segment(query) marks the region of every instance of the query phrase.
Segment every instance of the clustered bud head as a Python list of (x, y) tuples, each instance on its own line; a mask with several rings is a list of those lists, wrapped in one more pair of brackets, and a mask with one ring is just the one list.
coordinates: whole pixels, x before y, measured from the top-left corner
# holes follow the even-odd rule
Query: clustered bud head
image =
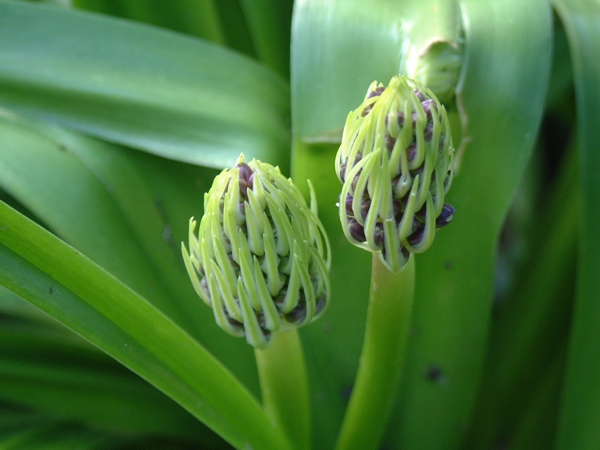
[(386, 88), (376, 82), (372, 83), (362, 104), (348, 115), (340, 147), (336, 157), (336, 172), (343, 185), (339, 204), (340, 218), (346, 236), (353, 244), (379, 254), (381, 260), (391, 271), (398, 272), (403, 268), (411, 253), (421, 253), (428, 249), (433, 241), (436, 229), (445, 226), (453, 219), (454, 208), (443, 200), (452, 182), (454, 151), (449, 123), (444, 108), (431, 91), (404, 76), (395, 76)]
[(189, 242), (190, 252), (181, 244), (187, 270), (197, 293), (213, 310), (217, 324), (233, 336), (245, 336), (248, 343), (257, 348), (265, 348), (273, 332), (305, 324), (322, 314), (330, 298), (329, 270), (330, 264), (329, 242), (322, 225), (317, 216), (316, 201), (310, 182), (311, 204), (310, 209), (297, 187), (280, 173), (279, 168), (256, 160), (246, 163), (242, 154), (234, 168), (224, 170), (216, 177), (210, 190), (204, 197), (204, 212), (197, 235), (195, 218), (190, 219)]

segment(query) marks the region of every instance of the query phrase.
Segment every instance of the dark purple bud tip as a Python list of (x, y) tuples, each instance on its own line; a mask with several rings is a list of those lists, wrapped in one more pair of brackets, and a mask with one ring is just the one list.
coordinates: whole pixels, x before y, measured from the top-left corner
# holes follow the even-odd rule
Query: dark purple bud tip
[(369, 212), (371, 204), (371, 200), (369, 199), (363, 199), (361, 203), (361, 211), (362, 219), (365, 220)]
[(415, 142), (413, 142), (408, 146), (406, 150), (407, 160), (410, 163), (415, 159), (417, 151), (417, 146)]
[(415, 176), (415, 175), (423, 173), (424, 169), (424, 161), (421, 165), (413, 170), (410, 170), (411, 175)]
[(377, 223), (375, 226), (374, 237), (374, 241), (377, 246), (381, 248), (385, 247), (384, 246), (385, 238), (385, 234), (382, 223)]
[(349, 194), (348, 194), (345, 202), (346, 212), (349, 216), (354, 217), (354, 213), (352, 207), (353, 197)]
[(432, 139), (433, 133), (433, 124), (431, 123), (427, 123), (427, 124), (424, 131), (424, 137), (425, 141), (429, 141)]
[(424, 221), (427, 212), (426, 203), (424, 203), (422, 207), (417, 211), (415, 212), (415, 216), (420, 219), (423, 219)]
[(403, 257), (407, 260), (409, 258), (410, 254), (410, 252), (405, 247), (401, 247), (400, 250)]
[(410, 245), (414, 246), (418, 244), (422, 241), (424, 234), (424, 228), (421, 228), (413, 233), (409, 236), (407, 237), (407, 241), (408, 241)]
[(322, 312), (326, 305), (326, 296), (324, 295), (320, 295), (316, 300), (315, 311), (315, 315), (317, 315), (321, 312)]
[(280, 308), (283, 306), (287, 292), (287, 290), (286, 289), (282, 289), (273, 299), (274, 302), (277, 307)]
[(345, 174), (347, 166), (347, 158), (346, 161), (341, 164), (340, 166), (340, 170), (339, 177), (341, 182), (344, 183), (345, 181)]
[(361, 117), (364, 117), (370, 113), (372, 109), (373, 105), (368, 105), (363, 109), (361, 113)]
[(353, 192), (357, 189), (356, 188), (357, 184), (360, 176), (362, 172), (362, 167), (355, 176), (351, 184), (352, 193)]
[(206, 278), (202, 278), (200, 282), (200, 285), (203, 291), (207, 296), (209, 298), (211, 298), (210, 293), (208, 286), (208, 283)]
[(225, 316), (229, 324), (236, 328), (240, 328), (243, 327), (242, 323), (241, 323), (229, 315), (226, 309), (223, 309)]
[(403, 208), (402, 204), (399, 200), (395, 199), (392, 202), (393, 209), (393, 213), (395, 217), (401, 216), (403, 212)]
[(304, 298), (302, 298), (294, 309), (285, 315), (286, 321), (296, 324), (300, 324), (304, 322), (306, 318), (307, 313), (306, 306), (306, 302)]
[(388, 151), (392, 151), (395, 143), (397, 141), (392, 136), (388, 135), (385, 136), (386, 147)]
[(414, 89), (413, 91), (416, 95), (420, 102), (422, 102), (424, 101), (426, 97), (425, 96), (422, 92), (417, 89)]
[(250, 178), (253, 174), (253, 172), (251, 168), (245, 163), (242, 163), (238, 165), (239, 169), (239, 173), (240, 181), (243, 180), (247, 182), (249, 182)]
[(366, 241), (366, 237), (364, 231), (364, 227), (358, 223), (355, 219), (349, 219), (348, 222), (348, 226), (351, 236), (355, 239), (360, 242), (364, 242)]
[(260, 311), (261, 312), (256, 313), (256, 317), (260, 327), (263, 328), (265, 327), (266, 323), (264, 312)]
[(436, 226), (441, 227), (445, 226), (451, 222), (453, 218), (455, 212), (455, 208), (452, 205), (448, 204), (444, 204), (442, 210), (440, 214), (437, 218), (436, 221)]
[(390, 120), (395, 121), (393, 120), (397, 121), (398, 125), (401, 127), (405, 126), (404, 125), (405, 117), (403, 113), (398, 111), (399, 112), (394, 112), (387, 115), (386, 116), (385, 121), (386, 127), (389, 126), (389, 122)]
[(381, 95), (385, 89), (383, 86), (379, 86), (376, 88), (368, 94), (368, 98), (372, 98)]
[(435, 103), (433, 99), (427, 99), (421, 102), (424, 112), (425, 112), (428, 119), (432, 118), (432, 108), (435, 108)]

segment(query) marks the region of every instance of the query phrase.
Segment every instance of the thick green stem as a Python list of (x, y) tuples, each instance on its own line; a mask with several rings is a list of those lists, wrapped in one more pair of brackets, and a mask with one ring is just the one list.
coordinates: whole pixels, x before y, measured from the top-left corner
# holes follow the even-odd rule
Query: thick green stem
[(287, 435), (294, 449), (303, 450), (309, 450), (311, 441), (310, 430), (310, 402), (306, 368), (300, 339), (297, 330), (276, 332), (268, 348), (261, 350), (256, 348), (255, 353), (259, 376), (264, 410), (275, 426), (284, 431)]
[(414, 280), (415, 276), (414, 257), (410, 257), (408, 263), (400, 273), (396, 274), (389, 271), (381, 262), (378, 256), (373, 254), (371, 288), (365, 336), (356, 380), (337, 444), (337, 450), (365, 450), (378, 448), (394, 402), (394, 393), (399, 380), (403, 364), (410, 324), (414, 293)]

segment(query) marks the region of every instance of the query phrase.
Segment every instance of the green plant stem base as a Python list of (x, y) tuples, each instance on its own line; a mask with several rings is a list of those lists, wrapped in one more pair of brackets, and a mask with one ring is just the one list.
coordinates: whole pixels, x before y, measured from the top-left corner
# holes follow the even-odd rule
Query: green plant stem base
[(310, 424), (310, 406), (307, 373), (300, 339), (297, 330), (292, 330), (276, 332), (269, 346), (265, 349), (256, 349), (255, 353), (261, 388), (263, 407), (267, 415), (276, 427), (282, 429), (287, 435), (294, 449), (303, 450), (309, 450), (311, 441)]
[(378, 448), (394, 402), (394, 394), (401, 374), (411, 319), (414, 291), (415, 268), (413, 255), (400, 273), (392, 273), (381, 262), (378, 255), (374, 254), (372, 260), (372, 273), (370, 297), (365, 336), (356, 380), (337, 444), (337, 450), (365, 450)]

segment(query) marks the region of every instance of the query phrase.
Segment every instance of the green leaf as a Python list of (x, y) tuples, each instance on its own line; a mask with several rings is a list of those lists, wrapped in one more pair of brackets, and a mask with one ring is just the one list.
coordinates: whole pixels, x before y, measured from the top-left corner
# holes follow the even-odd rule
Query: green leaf
[(546, 0), (523, 2), (516, 0), (489, 2), (463, 0), (462, 5), (466, 39), (462, 74), (457, 91), (463, 125), (458, 171), (446, 201), (457, 208), (451, 225), (439, 232), (431, 249), (416, 259), (417, 282), (413, 325), (414, 333), (405, 365), (407, 369), (401, 386), (399, 412), (393, 433), (395, 442), (402, 448), (453, 448), (457, 446), (468, 423), (481, 374), (490, 321), (496, 245), (506, 212), (533, 145), (541, 120), (549, 74), (551, 50), (551, 13)]
[[(339, 138), (346, 115), (358, 105), (372, 80), (388, 81), (402, 66), (403, 46), (408, 38), (419, 49), (427, 39), (449, 39), (458, 36), (456, 10), (465, 14), (465, 52), (457, 102), (461, 105), (465, 129), (461, 131), (456, 111), (450, 113), (457, 146), (463, 134), (462, 164), (446, 200), (456, 207), (457, 212), (451, 225), (439, 233), (431, 249), (416, 258), (416, 288), (413, 323), (397, 411), (389, 428), (388, 444), (401, 448), (455, 448), (461, 440), (461, 429), (467, 425), (480, 378), (491, 308), (495, 244), (504, 216), (539, 127), (549, 71), (551, 34), (551, 17), (546, 1), (521, 2), (510, 0), (494, 2), (462, 1), (460, 11), (448, 3), (433, 0), (409, 6), (405, 3), (325, 2), (308, 1), (297, 4), (293, 21), (292, 63), (293, 128), (304, 141), (334, 141)], [(326, 196), (337, 199), (333, 170), (334, 151), (318, 156), (320, 165), (330, 165), (330, 172), (320, 168), (310, 175), (310, 161), (317, 161), (316, 148), (304, 152), (299, 145), (293, 156), (293, 164), (304, 167), (302, 177), (312, 179), (317, 190), (324, 184), (334, 191)], [(368, 265), (344, 255), (340, 265), (346, 277), (332, 283), (332, 291), (347, 289), (345, 285), (368, 278)], [(351, 339), (334, 347), (338, 353), (357, 358)], [(346, 306), (360, 307), (357, 290), (349, 297), (337, 300)], [(324, 220), (337, 220), (330, 206), (320, 210)], [(344, 332), (362, 335), (362, 326), (344, 325)], [(334, 332), (324, 329), (319, 345)], [(422, 24), (407, 29), (403, 24)]]
[[(139, 190), (130, 190), (129, 195), (136, 195), (138, 202), (133, 210), (124, 209), (130, 216), (124, 214), (115, 191), (107, 189), (106, 178), (102, 181), (86, 164), (86, 159), (98, 158), (115, 159), (120, 163), (118, 150), (106, 144), (34, 122), (0, 111), (0, 183), (4, 189), (35, 213), (53, 230), (67, 239), (81, 251), (93, 257), (99, 264), (156, 304), (171, 317), (181, 323), (189, 326), (189, 319), (178, 309), (154, 268), (148, 262), (147, 254), (140, 245), (140, 241), (127, 219), (131, 219), (145, 207), (143, 191), (135, 178), (128, 180)], [(145, 236), (154, 229), (154, 241), (161, 244), (162, 227), (157, 223), (157, 211), (137, 217), (145, 221)], [(112, 164), (102, 175), (116, 178), (129, 168), (121, 164)], [(173, 257), (163, 260), (173, 264)], [(128, 200), (120, 198), (121, 205)]]
[(240, 0), (247, 20), (258, 57), (263, 63), (285, 79), (289, 79), (290, 71), (290, 32), (293, 1), (289, 0)]
[(243, 341), (224, 334), (216, 325), (212, 313), (197, 296), (193, 289), (181, 258), (180, 241), (187, 241), (188, 233), (187, 224), (191, 216), (201, 217), (203, 194), (210, 184), (216, 171), (168, 160), (146, 153), (122, 148), (0, 111), (0, 184), (44, 221), (53, 231), (157, 306), (198, 339), (254, 391), (258, 393), (258, 383), (252, 350)]
[(597, 50), (600, 43), (600, 6), (597, 2), (581, 0), (554, 0), (553, 3), (565, 27), (572, 57), (577, 107), (577, 134), (579, 147), (582, 209), (581, 223), (579, 230), (579, 250), (577, 270), (577, 293), (568, 351), (566, 376), (559, 427), (557, 449), (591, 449), (600, 447), (600, 382), (596, 375), (600, 370), (600, 329), (598, 319), (600, 315), (600, 278), (597, 271), (600, 266), (600, 210), (597, 205), (600, 194), (600, 183), (598, 176), (600, 169), (600, 155), (597, 150), (600, 135), (597, 120), (600, 115), (600, 62), (597, 57)]
[(83, 339), (63, 327), (50, 326), (12, 318), (0, 318), (0, 399), (46, 412), (49, 416), (58, 417), (76, 422), (84, 422), (100, 429), (132, 435), (136, 433), (159, 435), (204, 441), (212, 439), (220, 443), (206, 427), (199, 427), (196, 419), (168, 398)]
[(294, 130), (297, 137), (309, 142), (339, 142), (346, 115), (361, 103), (368, 87), (374, 80), (387, 84), (393, 75), (406, 72), (406, 52), (413, 47), (417, 53), (426, 47), (427, 42), (444, 41), (455, 43), (459, 37), (459, 11), (457, 1), (430, 0), (417, 2), (392, 2), (381, 0), (369, 2), (342, 0), (321, 1), (317, 0), (308, 0), (296, 3), (293, 21), (292, 60), (292, 97)]
[(271, 71), (231, 51), (197, 40), (154, 28), (67, 9), (0, 1), (0, 104), (25, 114), (53, 122), (109, 140), (175, 159), (220, 168), (233, 165), (241, 152), (288, 169), (289, 141), (289, 102), (287, 85)]
[(73, 6), (84, 9), (112, 14), (132, 20), (146, 23), (177, 31), (211, 41), (218, 44), (224, 44), (225, 39), (213, 0), (173, 0), (166, 2), (159, 0), (148, 0), (141, 2), (134, 0), (112, 0), (108, 1), (100, 0), (74, 0)]
[(187, 334), (147, 302), (75, 250), (4, 204), (0, 202), (0, 283), (47, 312), (93, 343), (169, 396), (234, 446), (241, 448), (248, 445), (263, 449), (283, 449), (288, 447), (285, 437), (271, 425), (255, 399), (222, 365)]

